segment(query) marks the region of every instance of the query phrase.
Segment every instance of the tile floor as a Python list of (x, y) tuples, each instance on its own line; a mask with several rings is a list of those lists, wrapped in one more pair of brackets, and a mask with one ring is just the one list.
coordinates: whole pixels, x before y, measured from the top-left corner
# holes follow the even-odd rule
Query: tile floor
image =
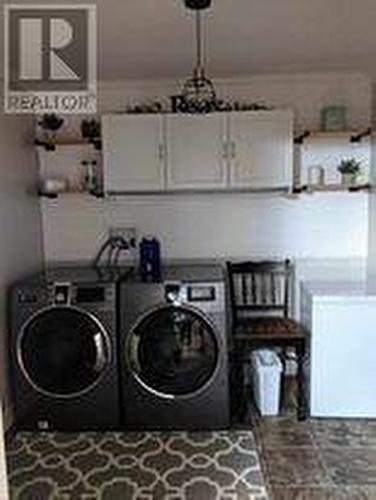
[(293, 409), (291, 390), (283, 416), (266, 418), (252, 417), (249, 423), (253, 427), (264, 474), (271, 500), (376, 500), (376, 420), (342, 419), (309, 419), (303, 422), (298, 422)]

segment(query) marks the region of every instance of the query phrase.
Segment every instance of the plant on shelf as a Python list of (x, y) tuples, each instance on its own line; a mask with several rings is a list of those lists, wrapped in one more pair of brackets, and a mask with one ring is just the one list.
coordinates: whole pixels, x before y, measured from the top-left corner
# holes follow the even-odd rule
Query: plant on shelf
[(90, 160), (84, 160), (80, 163), (84, 168), (84, 174), (82, 186), (83, 191), (94, 195), (98, 194), (100, 191), (99, 183), (97, 162), (94, 160), (88, 161)]
[(50, 114), (46, 113), (42, 117), (38, 122), (39, 127), (43, 130), (44, 140), (37, 140), (36, 143), (46, 146), (46, 150), (55, 150), (55, 143), (57, 132), (62, 126), (65, 120), (53, 113)]
[(361, 169), (361, 163), (354, 158), (350, 158), (348, 159), (343, 159), (340, 163), (337, 168), (341, 175), (342, 184), (347, 186), (356, 184), (357, 178), (359, 174)]
[(82, 120), (81, 125), (81, 130), (82, 138), (93, 144), (96, 149), (101, 149), (101, 125), (100, 120), (96, 118), (86, 119)]

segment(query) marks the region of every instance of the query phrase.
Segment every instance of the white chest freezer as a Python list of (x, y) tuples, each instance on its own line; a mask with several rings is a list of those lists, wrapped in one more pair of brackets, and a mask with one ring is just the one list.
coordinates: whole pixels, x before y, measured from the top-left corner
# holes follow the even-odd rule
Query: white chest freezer
[(306, 367), (308, 399), (311, 415), (317, 417), (343, 417), (376, 418), (376, 296), (367, 292), (365, 284), (358, 282), (308, 282), (301, 285), (301, 320), (310, 332), (308, 347), (309, 355)]

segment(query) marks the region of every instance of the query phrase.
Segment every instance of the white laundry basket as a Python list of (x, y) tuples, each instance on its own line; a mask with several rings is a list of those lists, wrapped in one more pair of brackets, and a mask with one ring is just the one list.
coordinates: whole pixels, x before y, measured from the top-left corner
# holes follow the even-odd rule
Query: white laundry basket
[(282, 363), (279, 357), (274, 351), (266, 349), (252, 351), (251, 358), (252, 377), (254, 398), (257, 405), (260, 411), (261, 415), (277, 415), (279, 411), (280, 395)]

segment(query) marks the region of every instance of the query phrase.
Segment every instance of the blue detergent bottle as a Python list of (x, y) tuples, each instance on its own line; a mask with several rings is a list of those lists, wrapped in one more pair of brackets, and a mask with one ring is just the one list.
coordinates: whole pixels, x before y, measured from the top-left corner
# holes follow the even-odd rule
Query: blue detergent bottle
[(159, 282), (161, 279), (161, 261), (160, 244), (158, 240), (154, 237), (144, 237), (141, 241), (139, 246), (140, 262), (140, 275), (142, 280), (145, 281)]

